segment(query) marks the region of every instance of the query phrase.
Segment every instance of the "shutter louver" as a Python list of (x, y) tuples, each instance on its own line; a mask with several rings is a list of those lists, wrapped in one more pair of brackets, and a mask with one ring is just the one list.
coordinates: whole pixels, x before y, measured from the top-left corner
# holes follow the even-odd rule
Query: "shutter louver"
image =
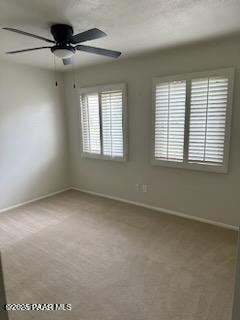
[(228, 96), (228, 78), (224, 77), (209, 77), (211, 78), (195, 79), (191, 80), (191, 96), (189, 138), (188, 161), (191, 163), (199, 163), (213, 165), (222, 165), (224, 162), (224, 155), (225, 133), (227, 108)]
[(184, 138), (185, 116), (186, 94), (186, 81), (175, 81), (156, 84), (155, 101), (155, 159), (157, 160), (172, 161), (183, 162), (184, 146)]
[(83, 152), (97, 154), (101, 153), (100, 130), (99, 107), (99, 100), (97, 92), (96, 94), (91, 94), (81, 95), (80, 101), (81, 105), (82, 127), (82, 134), (83, 148)]
[(114, 157), (118, 157), (123, 158), (123, 95), (122, 90), (115, 90), (111, 91), (101, 92), (101, 104), (102, 126), (102, 140), (103, 154), (107, 156)]

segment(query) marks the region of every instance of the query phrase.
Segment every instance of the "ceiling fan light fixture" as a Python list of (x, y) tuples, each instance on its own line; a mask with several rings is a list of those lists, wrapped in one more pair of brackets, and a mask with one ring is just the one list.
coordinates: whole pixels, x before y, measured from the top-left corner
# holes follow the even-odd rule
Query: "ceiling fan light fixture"
[(72, 57), (74, 54), (74, 52), (68, 49), (57, 49), (53, 51), (54, 55), (59, 58), (63, 59)]
[(52, 47), (51, 50), (55, 56), (61, 59), (65, 59), (70, 58), (74, 55), (75, 51), (75, 48), (72, 46), (60, 46), (59, 45)]

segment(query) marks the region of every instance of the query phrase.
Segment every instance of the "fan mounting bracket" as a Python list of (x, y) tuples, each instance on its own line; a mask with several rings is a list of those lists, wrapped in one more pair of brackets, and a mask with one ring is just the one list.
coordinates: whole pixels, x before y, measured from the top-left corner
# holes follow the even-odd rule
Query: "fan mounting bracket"
[(57, 44), (63, 44), (70, 43), (73, 33), (73, 28), (71, 25), (61, 24), (55, 24), (51, 26), (51, 33), (53, 36)]

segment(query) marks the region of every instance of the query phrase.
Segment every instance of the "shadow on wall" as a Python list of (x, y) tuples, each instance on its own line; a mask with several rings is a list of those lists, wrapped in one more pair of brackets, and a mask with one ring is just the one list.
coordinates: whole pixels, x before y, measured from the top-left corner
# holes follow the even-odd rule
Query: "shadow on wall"
[(8, 313), (4, 310), (4, 306), (7, 302), (6, 303), (6, 298), (4, 282), (3, 275), (3, 270), (1, 258), (1, 253), (0, 256), (0, 316), (1, 320), (8, 320)]
[(233, 315), (232, 320), (239, 320), (240, 318), (240, 230), (239, 228), (238, 239), (238, 245), (237, 262), (236, 269), (235, 286), (235, 290), (233, 308)]

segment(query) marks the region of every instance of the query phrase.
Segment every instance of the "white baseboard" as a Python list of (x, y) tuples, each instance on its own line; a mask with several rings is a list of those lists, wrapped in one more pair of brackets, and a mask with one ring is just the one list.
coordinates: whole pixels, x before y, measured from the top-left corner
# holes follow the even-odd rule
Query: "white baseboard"
[(72, 189), (73, 188), (70, 187), (66, 188), (59, 190), (55, 192), (49, 193), (45, 195), (35, 198), (32, 199), (24, 202), (19, 203), (15, 205), (10, 206), (5, 208), (0, 209), (0, 213), (8, 211), (25, 205), (42, 199), (50, 197), (55, 195)]
[(197, 221), (221, 227), (232, 230), (238, 230), (238, 227), (236, 226), (231, 225), (211, 220), (194, 216), (176, 211), (158, 207), (139, 202), (129, 200), (118, 197), (113, 196), (84, 189), (72, 186), (72, 187), (65, 188), (52, 193), (47, 194), (27, 201), (19, 203), (15, 205), (0, 209), (0, 213), (8, 211), (25, 205), (42, 199), (50, 197), (55, 195), (72, 189), (78, 191), (98, 196), (118, 201), (138, 206), (157, 211), (164, 213), (169, 214), (183, 218)]
[(176, 211), (158, 207), (146, 204), (125, 199), (118, 197), (112, 196), (105, 194), (100, 193), (72, 186), (72, 188), (71, 189), (82, 192), (102, 197), (122, 202), (135, 205), (149, 209), (172, 215), (183, 218), (205, 223), (232, 230), (238, 230), (238, 227), (236, 226), (231, 225), (211, 220), (194, 216), (183, 213)]

